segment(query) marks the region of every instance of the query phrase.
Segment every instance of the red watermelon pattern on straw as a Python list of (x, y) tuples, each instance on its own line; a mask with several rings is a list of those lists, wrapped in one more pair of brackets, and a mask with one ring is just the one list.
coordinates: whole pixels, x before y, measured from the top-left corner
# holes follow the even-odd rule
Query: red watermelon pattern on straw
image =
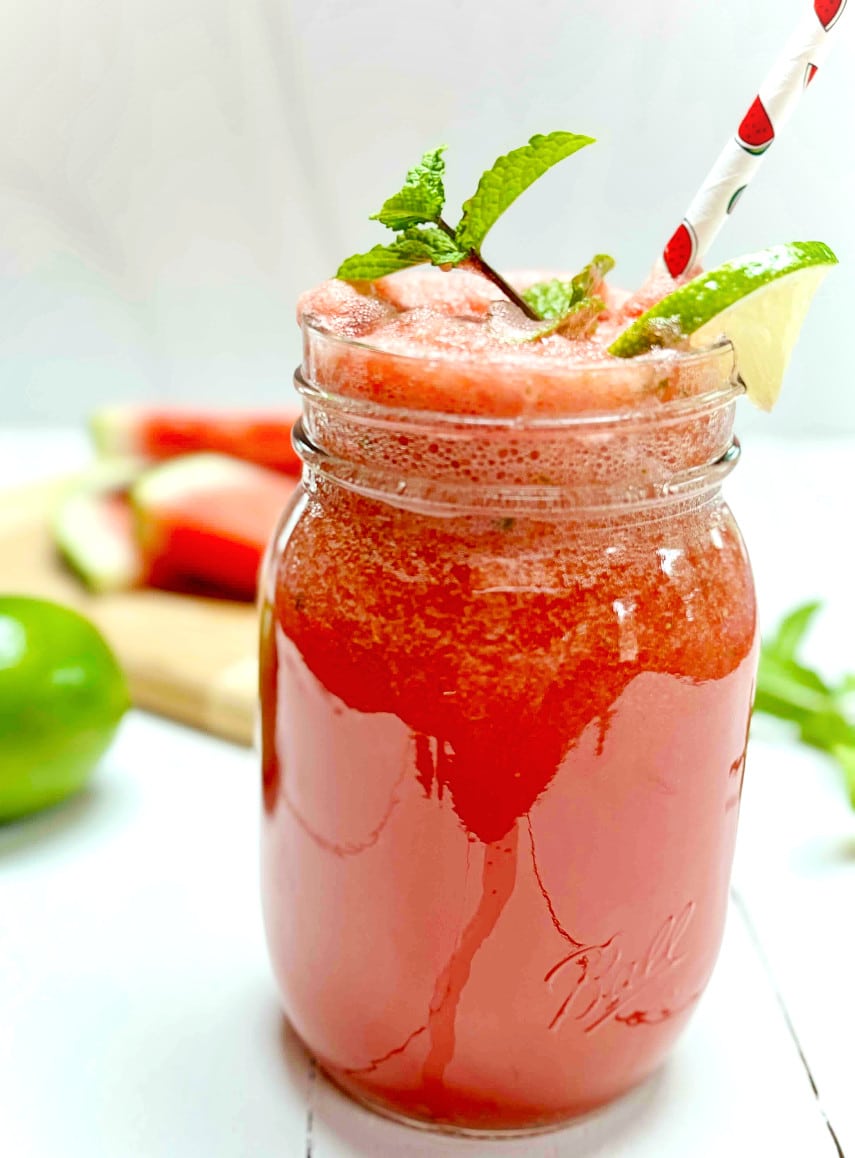
[(775, 129), (759, 95), (751, 106), (740, 124), (736, 137), (737, 143), (746, 151), (755, 155), (759, 155), (765, 152), (773, 142), (775, 135)]
[(828, 31), (836, 22), (839, 18), (846, 4), (846, 0), (814, 0), (814, 10), (817, 17), (825, 30)]
[(729, 140), (664, 249), (661, 260), (672, 277), (679, 278), (700, 262), (726, 219), (750, 182), (763, 156), (776, 140), (795, 109), (803, 92), (814, 78), (833, 38), (830, 34), (844, 10), (847, 0), (810, 0), (810, 9), (788, 42), (742, 119), (734, 137)]

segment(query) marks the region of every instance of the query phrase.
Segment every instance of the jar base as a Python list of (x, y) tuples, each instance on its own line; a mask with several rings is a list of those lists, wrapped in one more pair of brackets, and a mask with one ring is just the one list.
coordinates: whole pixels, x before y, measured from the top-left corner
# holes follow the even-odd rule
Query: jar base
[(501, 1141), (540, 1136), (569, 1130), (613, 1114), (622, 1115), (633, 1110), (636, 1104), (646, 1100), (663, 1067), (662, 1064), (636, 1084), (615, 1097), (585, 1110), (539, 1124), (505, 1127), (472, 1127), (416, 1116), (394, 1108), (380, 1099), (375, 1099), (340, 1076), (307, 1050), (328, 1081), (350, 1101), (378, 1116), (424, 1133), (466, 1138), (483, 1141)]

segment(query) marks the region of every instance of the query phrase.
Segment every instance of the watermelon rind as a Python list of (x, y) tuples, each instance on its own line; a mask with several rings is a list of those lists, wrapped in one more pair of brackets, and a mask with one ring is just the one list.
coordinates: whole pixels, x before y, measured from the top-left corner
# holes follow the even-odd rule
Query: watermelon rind
[(137, 411), (131, 407), (119, 405), (101, 408), (90, 416), (88, 427), (95, 450), (100, 456), (120, 458), (135, 455), (138, 451), (133, 434), (137, 419)]
[(128, 458), (104, 460), (93, 467), (64, 493), (53, 512), (52, 527), (53, 539), (63, 558), (90, 590), (98, 594), (131, 589), (143, 583), (144, 571), (141, 555), (131, 536), (118, 533), (111, 523), (104, 501), (116, 493), (126, 493), (140, 475), (144, 465), (140, 460)]
[(196, 493), (205, 493), (219, 486), (247, 482), (269, 475), (267, 469), (238, 458), (211, 452), (204, 452), (179, 456), (150, 467), (142, 473), (132, 489), (131, 500), (134, 506), (143, 508), (167, 503), (176, 498), (183, 498)]

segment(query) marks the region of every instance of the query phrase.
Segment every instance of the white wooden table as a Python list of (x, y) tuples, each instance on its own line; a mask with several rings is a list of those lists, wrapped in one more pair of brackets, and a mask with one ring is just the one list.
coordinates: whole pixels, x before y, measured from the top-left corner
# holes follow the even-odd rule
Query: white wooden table
[[(253, 754), (138, 712), (130, 714), (91, 788), (66, 806), (0, 831), (0, 1152), (9, 1158), (415, 1158), (461, 1154), (505, 1158), (702, 1158), (855, 1156), (855, 820), (833, 768), (761, 719), (752, 735), (730, 916), (722, 954), (713, 981), (671, 1062), (649, 1085), (598, 1119), (534, 1140), (484, 1143), (437, 1138), (379, 1119), (350, 1104), (313, 1070), (278, 1013), (263, 942), (257, 896), (257, 770)], [(855, 666), (847, 504), (855, 441), (799, 444), (760, 442), (750, 445), (728, 491), (751, 546), (766, 627), (794, 602), (819, 595), (829, 602), (808, 654), (832, 671)], [(0, 433), (0, 485), (75, 466), (87, 453), (78, 434)]]

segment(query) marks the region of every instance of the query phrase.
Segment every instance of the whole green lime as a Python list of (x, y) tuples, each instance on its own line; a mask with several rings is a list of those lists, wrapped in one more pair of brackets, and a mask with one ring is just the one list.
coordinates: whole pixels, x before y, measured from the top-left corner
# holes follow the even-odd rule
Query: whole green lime
[(56, 803), (82, 787), (109, 744), (129, 702), (126, 681), (114, 655), (94, 625), (76, 611), (52, 602), (21, 596), (0, 596), (0, 820), (11, 819)]

